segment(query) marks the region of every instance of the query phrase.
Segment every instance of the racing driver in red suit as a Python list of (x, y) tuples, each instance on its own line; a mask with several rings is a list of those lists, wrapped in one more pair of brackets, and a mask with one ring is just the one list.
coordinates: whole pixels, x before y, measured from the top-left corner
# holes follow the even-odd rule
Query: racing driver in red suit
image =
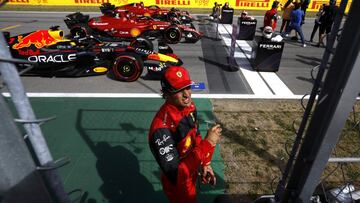
[(168, 68), (163, 75), (161, 81), (162, 90), (165, 101), (153, 119), (148, 137), (150, 148), (162, 171), (162, 175), (161, 179), (164, 192), (171, 203), (196, 203), (196, 180), (198, 176), (198, 168), (202, 169), (201, 179), (203, 183), (216, 184), (216, 178), (212, 169), (210, 163), (214, 149), (220, 138), (222, 129), (218, 124), (209, 129), (204, 139), (200, 135), (198, 127), (197, 113), (195, 105), (191, 98), (191, 86), (192, 82), (186, 69), (182, 67), (173, 66)]

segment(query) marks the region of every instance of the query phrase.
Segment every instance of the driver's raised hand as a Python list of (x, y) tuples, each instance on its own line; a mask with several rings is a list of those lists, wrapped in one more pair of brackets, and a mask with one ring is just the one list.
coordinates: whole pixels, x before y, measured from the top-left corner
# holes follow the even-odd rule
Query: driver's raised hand
[(207, 140), (209, 142), (214, 146), (220, 141), (222, 129), (220, 125), (221, 124), (217, 124), (215, 125), (208, 130), (206, 136), (205, 135), (205, 140)]

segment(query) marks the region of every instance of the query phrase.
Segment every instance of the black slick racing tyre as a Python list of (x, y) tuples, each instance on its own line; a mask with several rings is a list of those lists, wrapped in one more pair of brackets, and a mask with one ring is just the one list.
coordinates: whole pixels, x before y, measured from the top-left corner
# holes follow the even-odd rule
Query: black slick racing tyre
[(85, 38), (83, 37), (89, 36), (90, 32), (89, 29), (85, 28), (87, 27), (79, 26), (75, 26), (77, 27), (72, 27), (74, 28), (70, 29), (70, 33), (72, 37)]
[(179, 42), (180, 42), (180, 41), (182, 37), (182, 33), (180, 29), (176, 26), (171, 26), (167, 28), (164, 33), (164, 37), (167, 43), (171, 44), (175, 44)]
[(139, 78), (142, 73), (143, 69), (143, 62), (141, 58), (137, 55), (133, 53), (123, 53), (118, 55), (114, 61), (113, 65), (112, 70), (114, 77), (116, 80), (130, 82), (135, 81)]
[(171, 21), (171, 19), (174, 18), (178, 18), (178, 16), (176, 12), (169, 12), (167, 15), (167, 19), (170, 23)]
[(153, 48), (153, 43), (149, 40), (145, 38), (137, 38), (131, 42), (130, 45), (131, 46), (137, 48), (139, 48), (147, 50), (153, 51), (154, 47)]

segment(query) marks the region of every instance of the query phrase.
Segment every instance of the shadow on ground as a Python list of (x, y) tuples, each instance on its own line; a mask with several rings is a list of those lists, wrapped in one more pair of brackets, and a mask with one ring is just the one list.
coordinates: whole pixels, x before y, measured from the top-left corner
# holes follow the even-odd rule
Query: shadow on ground
[[(100, 179), (100, 183), (89, 186), (90, 190), (86, 194), (82, 199), (81, 203), (94, 203), (107, 202), (111, 203), (124, 202), (167, 202), (160, 185), (160, 171), (148, 148), (147, 137), (148, 129), (141, 124), (137, 124), (136, 119), (128, 114), (137, 114), (132, 110), (94, 110), (78, 109), (76, 127), (82, 139), (95, 157), (95, 165), (97, 174), (88, 174), (89, 178), (94, 178)], [(201, 185), (198, 190), (198, 198), (199, 202), (213, 202), (216, 196), (223, 193), (225, 183), (221, 175), (217, 173), (217, 180), (218, 184), (214, 187)]]
[[(104, 198), (106, 198), (110, 203), (121, 202), (144, 202), (150, 200), (157, 201), (161, 199), (162, 194), (155, 191), (152, 185), (145, 176), (140, 173), (140, 167), (138, 158), (134, 153), (123, 146), (118, 144), (111, 143), (111, 140), (107, 141), (103, 140), (99, 141), (95, 141), (91, 139), (91, 131), (101, 131), (96, 137), (102, 137), (101, 130), (104, 134), (108, 134), (107, 129), (95, 129), (97, 128), (88, 129), (81, 124), (89, 118), (84, 118), (84, 110), (78, 110), (77, 129), (83, 139), (96, 157), (96, 167), (98, 174), (89, 174), (89, 176), (94, 175), (98, 175), (101, 179), (103, 183), (98, 188)], [(132, 129), (133, 125), (123, 125), (124, 129), (123, 133)], [(84, 202), (92, 203), (101, 202), (91, 198)], [(122, 130), (116, 135), (120, 137), (129, 135), (121, 134)], [(98, 114), (106, 114), (106, 111), (99, 111)], [(107, 115), (98, 115), (102, 118)]]

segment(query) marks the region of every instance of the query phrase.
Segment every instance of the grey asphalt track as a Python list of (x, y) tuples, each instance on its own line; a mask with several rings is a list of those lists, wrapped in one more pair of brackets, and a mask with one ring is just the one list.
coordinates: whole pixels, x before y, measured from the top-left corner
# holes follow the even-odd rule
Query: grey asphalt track
[[(207, 16), (196, 15), (197, 19), (204, 19), (194, 23), (195, 25), (205, 35), (203, 39), (194, 44), (182, 43), (171, 46), (175, 52), (183, 61), (185, 66), (189, 71), (193, 80), (199, 82), (205, 82), (206, 89), (196, 93), (205, 94), (253, 94), (244, 76), (240, 71), (229, 71), (227, 59), (229, 49), (222, 40), (216, 40), (216, 25), (206, 20)], [(33, 77), (22, 77), (27, 92), (75, 93), (159, 93), (160, 86), (158, 81), (152, 81), (140, 79), (138, 81), (129, 83), (115, 81), (110, 79), (104, 75), (103, 76), (76, 78), (55, 78)], [(276, 74), (295, 95), (302, 95), (310, 92), (312, 87), (312, 81), (310, 73), (312, 68), (320, 63), (325, 48), (317, 48), (308, 43), (307, 48), (302, 48), (300, 43), (286, 39), (285, 47), (282, 58), (279, 71)], [(0, 31), (10, 31), (11, 35), (15, 35), (39, 29), (46, 29), (51, 26), (58, 25), (68, 34), (68, 30), (63, 21), (63, 19), (67, 13), (21, 12), (8, 12), (0, 11)], [(303, 26), (303, 31), (306, 39), (308, 40), (313, 26), (313, 19), (308, 19)], [(258, 17), (258, 27), (262, 26), (262, 17)], [(237, 23), (237, 16), (234, 16), (234, 23)], [(98, 14), (91, 13), (91, 16), (100, 15), (100, 11)], [(261, 35), (258, 28), (256, 35)], [(280, 28), (281, 19), (278, 26)]]

